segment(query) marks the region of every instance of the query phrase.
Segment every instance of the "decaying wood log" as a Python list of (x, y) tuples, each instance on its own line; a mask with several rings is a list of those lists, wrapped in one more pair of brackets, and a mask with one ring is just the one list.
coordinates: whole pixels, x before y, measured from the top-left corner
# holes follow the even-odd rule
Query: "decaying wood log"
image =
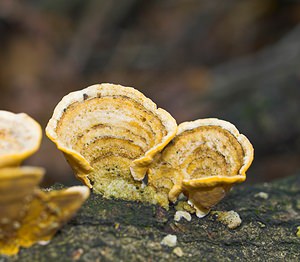
[[(17, 261), (107, 261), (173, 261), (177, 258), (181, 261), (297, 261), (300, 257), (300, 239), (298, 230), (300, 225), (300, 174), (283, 180), (251, 186), (235, 186), (230, 195), (214, 208), (215, 211), (228, 211), (233, 210), (238, 213), (242, 220), (241, 226), (231, 229), (219, 221), (220, 217), (214, 212), (202, 219), (198, 219), (194, 214), (190, 223), (183, 218), (178, 222), (174, 221), (175, 207), (172, 207), (167, 211), (157, 206), (151, 206), (140, 203), (104, 199), (100, 196), (93, 194), (80, 211), (69, 223), (62, 228), (49, 244), (44, 246), (36, 244), (31, 249), (22, 249), (18, 255), (9, 258), (1, 256), (0, 262)], [(177, 235), (177, 242), (175, 247), (169, 247), (161, 244), (162, 239), (168, 234)]]

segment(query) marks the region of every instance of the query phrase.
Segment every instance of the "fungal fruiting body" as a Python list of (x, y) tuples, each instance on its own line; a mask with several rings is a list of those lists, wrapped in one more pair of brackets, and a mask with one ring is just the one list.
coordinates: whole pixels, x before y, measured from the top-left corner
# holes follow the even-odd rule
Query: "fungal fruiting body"
[(155, 103), (133, 88), (109, 84), (101, 84), (92, 86), (65, 96), (55, 109), (54, 113), (47, 126), (46, 131), (47, 136), (51, 139), (64, 154), (74, 170), (77, 177), (85, 184), (107, 197), (117, 197), (130, 200), (143, 200), (153, 203), (158, 203), (150, 187), (143, 188), (140, 181), (144, 179), (149, 167), (159, 153), (170, 141), (176, 135), (177, 125), (173, 117), (166, 111), (157, 107)]
[(84, 186), (67, 188), (63, 190), (43, 191), (37, 187), (43, 176), (44, 169), (35, 167), (6, 167), (0, 169), (0, 254), (11, 255), (18, 253), (20, 247), (29, 247), (38, 242), (43, 241), (49, 241), (60, 227), (73, 216), (76, 211), (78, 210), (89, 195), (89, 189)]
[[(246, 177), (245, 173), (253, 159), (253, 147), (245, 136), (240, 134), (236, 128), (228, 122), (211, 118), (182, 123), (178, 126), (173, 118), (164, 110), (158, 109), (152, 101), (135, 89), (111, 84), (98, 84), (65, 96), (55, 109), (46, 129), (47, 135), (65, 155), (68, 161), (81, 181), (106, 197), (113, 197), (131, 200), (140, 200), (152, 203), (157, 203), (168, 209), (169, 201), (174, 202), (182, 192), (188, 200), (189, 204), (196, 208), (199, 218), (207, 213), (211, 207), (220, 201), (235, 183), (244, 181)], [(145, 183), (141, 186), (141, 180)]]
[(41, 141), (42, 135), (42, 131), (40, 125), (34, 120), (26, 114), (22, 113), (18, 114), (15, 114), (11, 112), (5, 111), (0, 110), (0, 167), (9, 166), (16, 166), (20, 164), (23, 160), (31, 155), (38, 150)]
[(247, 138), (238, 132), (234, 125), (220, 119), (209, 118), (183, 123), (179, 125), (177, 134), (170, 144), (164, 149), (158, 162), (150, 168), (148, 182), (160, 191), (162, 187), (168, 195), (170, 200), (175, 202), (181, 192), (188, 198), (189, 203), (195, 207), (199, 217), (203, 216), (209, 212), (210, 208), (219, 202), (226, 194), (235, 183), (243, 182), (246, 178), (245, 172), (249, 167), (253, 159), (253, 147)]
[(64, 190), (42, 191), (38, 186), (44, 174), (44, 169), (37, 167), (19, 167), (22, 161), (37, 151), (40, 145), (42, 134), (40, 125), (25, 113), (15, 114), (5, 111), (0, 111), (0, 254), (9, 255), (13, 255), (17, 253), (20, 247), (29, 247), (38, 242), (49, 241), (60, 227), (74, 215), (89, 195), (89, 188), (84, 186), (78, 187), (72, 187)]

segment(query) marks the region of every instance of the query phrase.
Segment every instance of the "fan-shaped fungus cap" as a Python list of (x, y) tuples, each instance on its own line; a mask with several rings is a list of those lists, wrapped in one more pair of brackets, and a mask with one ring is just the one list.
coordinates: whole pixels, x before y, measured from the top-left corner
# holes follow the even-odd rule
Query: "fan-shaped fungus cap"
[[(253, 147), (247, 138), (243, 135), (239, 133), (235, 126), (228, 122), (221, 120), (212, 118), (210, 119), (203, 119), (190, 122), (186, 122), (179, 125), (177, 134), (170, 144), (164, 149), (160, 160), (157, 165), (150, 169), (149, 183), (158, 188), (161, 187), (157, 182), (167, 179), (170, 185), (168, 187), (170, 200), (174, 202), (182, 191), (189, 198), (189, 203), (195, 207), (198, 212), (198, 216), (202, 216), (208, 212), (210, 208), (222, 199), (233, 184), (246, 180), (246, 172), (253, 160)], [(167, 171), (162, 172), (162, 167), (167, 167)]]
[(114, 195), (117, 189), (118, 197), (128, 199), (137, 199), (135, 188), (141, 185), (134, 180), (143, 180), (149, 166), (155, 157), (169, 142), (175, 136), (177, 129), (177, 123), (170, 114), (164, 110), (157, 107), (155, 103), (134, 88), (110, 84), (101, 84), (91, 86), (85, 89), (71, 93), (64, 97), (55, 108), (54, 113), (46, 128), (47, 135), (65, 155), (80, 180), (90, 187), (93, 185), (95, 191), (107, 196)]
[(12, 255), (18, 252), (19, 248), (18, 242), (16, 239), (17, 232), (20, 227), (25, 215), (34, 196), (34, 192), (43, 177), (44, 171), (42, 168), (28, 167), (7, 167), (3, 168), (0, 168), (0, 231), (0, 254)]
[(15, 166), (19, 165), (22, 161), (37, 151), (40, 145), (42, 136), (42, 131), (40, 125), (34, 120), (26, 114), (22, 113), (16, 114), (6, 111), (0, 111), (0, 167), (9, 166)]
[(75, 186), (65, 189), (48, 191), (36, 190), (34, 197), (30, 205), (28, 211), (22, 222), (22, 224), (18, 232), (19, 245), (23, 247), (29, 247), (38, 242), (46, 242), (51, 240), (55, 234), (65, 223), (71, 219), (89, 196), (90, 192), (89, 188), (85, 186)]
[(43, 176), (44, 169), (35, 167), (6, 167), (0, 169), (0, 254), (13, 255), (17, 253), (20, 247), (29, 247), (39, 241), (49, 241), (56, 232), (77, 210), (82, 204), (89, 194), (89, 190), (86, 186), (78, 187), (74, 187), (64, 190), (43, 192), (37, 187)]

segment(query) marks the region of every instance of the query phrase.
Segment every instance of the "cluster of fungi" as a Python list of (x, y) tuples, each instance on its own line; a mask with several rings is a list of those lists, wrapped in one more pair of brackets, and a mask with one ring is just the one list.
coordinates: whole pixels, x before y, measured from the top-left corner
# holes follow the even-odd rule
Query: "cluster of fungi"
[[(36, 167), (19, 167), (22, 161), (38, 149), (41, 138), (41, 130), (39, 124), (25, 114), (13, 114), (2, 110), (0, 116), (0, 206), (7, 211), (0, 215), (0, 253), (13, 254), (17, 252), (20, 246), (29, 248), (34, 242), (50, 240), (60, 226), (68, 220), (77, 211), (89, 194), (89, 188), (107, 198), (111, 197), (160, 205), (166, 209), (180, 198), (187, 202), (200, 218), (205, 216), (213, 206), (223, 198), (233, 185), (246, 179), (246, 172), (253, 159), (253, 147), (246, 137), (238, 132), (235, 126), (228, 122), (213, 118), (203, 119), (177, 124), (175, 119), (166, 111), (157, 107), (155, 103), (134, 88), (110, 84), (99, 84), (68, 94), (59, 102), (46, 128), (46, 134), (63, 153), (78, 179), (87, 186), (69, 188), (64, 190), (46, 192), (38, 188), (44, 170)], [(18, 189), (18, 194), (10, 194), (12, 186)], [(61, 211), (56, 213), (57, 208)]]
[(157, 107), (155, 103), (134, 88), (110, 84), (99, 84), (69, 94), (62, 99), (56, 107), (53, 115), (46, 128), (46, 134), (64, 154), (72, 167), (78, 179), (98, 193), (102, 194), (106, 197), (114, 197), (129, 200), (138, 200), (160, 205), (168, 209), (170, 201), (175, 203), (181, 193), (185, 196), (187, 201), (197, 210), (198, 217), (207, 214), (211, 207), (221, 200), (234, 184), (245, 180), (246, 176), (245, 172), (249, 167), (253, 159), (253, 147), (246, 137), (237, 130), (234, 125), (222, 120), (211, 118), (182, 123), (177, 125), (176, 120), (166, 111)]
[(39, 124), (25, 113), (16, 114), (6, 111), (0, 111), (0, 215), (0, 254), (11, 255), (18, 253), (20, 247), (29, 247), (36, 243), (43, 243), (50, 241), (59, 228), (69, 220), (81, 206), (88, 197), (90, 190), (85, 186), (75, 186), (67, 189), (47, 191), (40, 189), (38, 185), (41, 181), (45, 172), (43, 168), (28, 166), (20, 166), (21, 162), (37, 151), (40, 145), (42, 134), (42, 130)]

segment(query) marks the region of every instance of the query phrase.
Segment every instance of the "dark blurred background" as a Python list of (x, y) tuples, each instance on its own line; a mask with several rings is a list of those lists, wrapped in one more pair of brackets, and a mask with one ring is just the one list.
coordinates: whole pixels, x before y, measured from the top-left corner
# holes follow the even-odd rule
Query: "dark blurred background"
[[(222, 1), (200, 0), (84, 0), (18, 0), (0, 0), (0, 108), (16, 112), (26, 112), (40, 122), (44, 129), (56, 105), (66, 93), (97, 83), (110, 82), (137, 88), (174, 116), (178, 123), (199, 118), (218, 117), (234, 123), (253, 143), (255, 150), (255, 160), (248, 173), (248, 183), (267, 181), (294, 174), (300, 169), (300, 1), (266, 0), (226, 0)], [(56, 181), (68, 184), (74, 183), (74, 176), (62, 155), (45, 136), (40, 151), (24, 164), (44, 166), (48, 170), (44, 185), (49, 185)]]

